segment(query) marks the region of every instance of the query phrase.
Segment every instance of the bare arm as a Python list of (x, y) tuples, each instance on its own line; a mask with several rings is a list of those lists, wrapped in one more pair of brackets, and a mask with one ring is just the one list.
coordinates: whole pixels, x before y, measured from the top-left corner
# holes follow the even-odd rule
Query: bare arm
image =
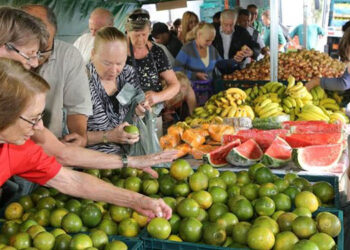
[(167, 206), (163, 200), (159, 199), (153, 199), (135, 192), (113, 186), (113, 185), (105, 182), (93, 176), (65, 168), (62, 168), (54, 178), (47, 182), (47, 186), (55, 188), (61, 192), (73, 196), (97, 201), (101, 201), (116, 205), (118, 206), (129, 207), (145, 215), (150, 218), (159, 217), (170, 218), (172, 213), (171, 208)]
[(67, 118), (67, 124), (70, 134), (65, 136), (63, 139), (63, 142), (78, 146), (85, 147), (87, 143), (87, 121), (88, 117), (84, 115), (80, 114), (75, 114), (73, 115), (68, 115)]
[(192, 115), (193, 111), (197, 105), (196, 98), (194, 91), (192, 88), (192, 87), (189, 86), (188, 91), (186, 97), (186, 102), (189, 109), (189, 114)]

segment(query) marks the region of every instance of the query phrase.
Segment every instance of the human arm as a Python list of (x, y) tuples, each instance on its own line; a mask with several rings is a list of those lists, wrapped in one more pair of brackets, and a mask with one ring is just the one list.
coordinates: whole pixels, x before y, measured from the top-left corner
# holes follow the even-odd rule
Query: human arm
[(87, 143), (87, 116), (79, 114), (73, 114), (67, 116), (67, 126), (70, 133), (68, 135), (64, 136), (62, 142), (65, 143), (78, 146), (85, 147)]
[[(45, 128), (41, 131), (36, 131), (34, 136), (32, 138), (36, 143), (42, 147), (46, 154), (57, 157), (55, 158), (60, 164), (70, 166), (78, 166), (82, 168), (111, 169), (115, 169), (122, 168), (123, 164), (120, 155), (108, 154), (97, 151), (84, 148), (66, 145), (59, 141), (48, 129)], [(140, 169), (152, 173), (153, 177), (157, 175), (154, 171), (148, 171), (150, 166), (161, 163), (170, 162), (176, 157), (176, 151), (169, 151), (145, 156), (128, 156), (128, 165), (134, 168)]]
[(159, 217), (170, 218), (172, 214), (171, 208), (161, 199), (153, 199), (138, 193), (116, 187), (93, 176), (88, 174), (68, 169), (69, 168), (61, 168), (57, 175), (51, 179), (46, 184), (46, 186), (54, 188), (63, 193), (73, 196), (97, 201), (101, 201), (116, 205), (118, 206), (129, 207), (145, 215), (150, 218)]
[(185, 100), (187, 104), (189, 110), (189, 114), (192, 115), (193, 113), (193, 111), (197, 105), (196, 98), (194, 91), (190, 85), (187, 90), (187, 95), (185, 96)]
[(321, 86), (324, 89), (334, 91), (344, 91), (350, 88), (350, 74), (348, 73), (350, 69), (350, 66), (348, 66), (344, 73), (341, 77), (335, 78), (315, 78), (308, 82), (305, 86), (308, 90), (309, 90), (317, 86)]

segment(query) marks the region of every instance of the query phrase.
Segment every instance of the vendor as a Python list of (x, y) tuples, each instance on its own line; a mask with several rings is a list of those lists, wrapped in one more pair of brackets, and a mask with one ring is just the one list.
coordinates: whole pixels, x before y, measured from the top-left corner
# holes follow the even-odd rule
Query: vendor
[[(271, 11), (267, 10), (262, 14), (262, 21), (264, 25), (262, 33), (263, 34), (263, 38), (265, 45), (265, 46), (270, 47), (270, 29), (271, 21), (270, 12)], [(286, 40), (283, 34), (282, 28), (278, 24), (278, 49), (279, 51), (283, 51), (286, 43)]]
[(61, 192), (72, 196), (99, 201), (102, 201), (120, 206), (129, 207), (151, 218), (158, 217), (170, 218), (172, 213), (171, 208), (167, 206), (162, 199), (153, 199), (138, 193), (116, 187), (99, 179), (94, 176), (62, 167), (54, 158), (45, 154), (42, 148), (34, 143), (30, 138), (36, 131), (44, 128), (42, 120), (45, 106), (46, 93), (49, 89), (49, 85), (46, 81), (36, 74), (26, 70), (20, 63), (9, 59), (1, 58), (0, 63), (0, 163), (0, 185), (2, 186), (7, 179), (16, 174), (26, 179), (39, 184), (54, 188)]
[[(132, 66), (126, 65), (127, 53), (127, 40), (123, 33), (114, 27), (106, 27), (101, 29), (96, 33), (92, 53), (91, 61), (87, 66), (88, 75), (93, 107), (93, 115), (88, 118), (88, 147), (97, 150), (108, 153), (120, 153), (120, 144), (133, 144), (139, 140), (139, 135), (131, 134), (124, 131), (124, 127), (130, 124), (123, 122), (127, 113), (129, 112), (129, 105), (123, 106), (119, 103), (117, 96), (120, 92), (126, 83), (130, 84), (136, 89), (141, 89), (136, 73)], [(146, 101), (136, 107), (135, 113), (139, 115), (143, 115), (145, 111), (151, 109)]]

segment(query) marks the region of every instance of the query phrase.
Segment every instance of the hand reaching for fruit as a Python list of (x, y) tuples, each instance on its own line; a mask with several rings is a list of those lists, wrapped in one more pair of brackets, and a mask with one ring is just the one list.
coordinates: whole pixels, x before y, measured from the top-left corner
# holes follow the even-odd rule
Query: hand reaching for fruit
[(126, 129), (129, 125), (129, 123), (125, 122), (121, 124), (113, 129), (109, 131), (107, 131), (107, 137), (108, 141), (116, 143), (125, 144), (132, 144), (136, 143), (139, 139), (139, 133), (130, 132), (126, 131)]

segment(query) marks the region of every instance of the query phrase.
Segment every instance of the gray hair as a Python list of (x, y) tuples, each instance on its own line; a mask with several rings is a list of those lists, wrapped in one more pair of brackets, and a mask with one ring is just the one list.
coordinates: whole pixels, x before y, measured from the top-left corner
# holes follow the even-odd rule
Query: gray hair
[(220, 21), (221, 21), (229, 19), (234, 20), (234, 22), (236, 22), (238, 14), (238, 11), (236, 10), (231, 9), (227, 9), (222, 11), (220, 17)]
[(0, 34), (4, 34), (0, 38), (0, 45), (4, 45), (6, 43), (12, 43), (19, 46), (24, 46), (29, 42), (34, 39), (38, 40), (39, 46), (39, 50), (46, 50), (49, 34), (44, 23), (39, 19), (35, 17), (30, 15), (22, 10), (10, 7), (0, 7)]

